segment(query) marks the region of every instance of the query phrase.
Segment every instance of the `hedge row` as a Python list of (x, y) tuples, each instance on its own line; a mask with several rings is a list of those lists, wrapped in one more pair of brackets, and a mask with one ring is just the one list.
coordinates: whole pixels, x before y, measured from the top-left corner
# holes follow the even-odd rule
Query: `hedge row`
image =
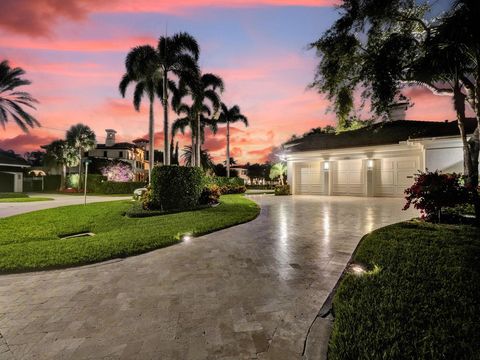
[(206, 178), (206, 182), (209, 183), (214, 184), (220, 187), (225, 186), (244, 186), (244, 180), (238, 177), (229, 177), (231, 178), (225, 177), (211, 176), (207, 176)]

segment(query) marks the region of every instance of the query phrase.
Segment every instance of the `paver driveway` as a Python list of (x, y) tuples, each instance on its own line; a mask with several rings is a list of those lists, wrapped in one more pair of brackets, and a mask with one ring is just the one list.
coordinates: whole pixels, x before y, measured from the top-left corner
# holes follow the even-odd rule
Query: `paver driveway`
[(33, 359), (73, 359), (96, 358), (117, 359), (295, 359), (300, 357), (308, 328), (342, 271), (362, 235), (380, 226), (412, 217), (414, 213), (401, 212), (402, 199), (388, 199), (296, 196), (292, 197), (259, 196), (251, 197), (262, 205), (261, 215), (252, 222), (195, 239), (167, 248), (119, 261), (60, 271), (0, 276), (0, 352), (0, 358)]

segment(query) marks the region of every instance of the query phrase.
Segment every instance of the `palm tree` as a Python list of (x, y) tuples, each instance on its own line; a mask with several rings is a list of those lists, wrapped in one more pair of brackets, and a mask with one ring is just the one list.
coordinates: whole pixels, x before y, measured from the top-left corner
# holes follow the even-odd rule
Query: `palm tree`
[[(172, 103), (177, 112), (188, 113), (189, 125), (195, 140), (191, 142), (194, 149), (194, 160), (192, 163), (196, 166), (200, 166), (200, 158), (202, 139), (202, 134), (204, 134), (204, 127), (207, 125), (214, 127), (215, 120), (206, 118), (203, 114), (208, 114), (217, 113), (221, 107), (220, 95), (224, 90), (224, 84), (222, 79), (218, 76), (210, 73), (202, 74), (198, 72), (196, 77), (191, 76), (189, 79), (180, 78), (178, 89), (172, 100)], [(181, 103), (181, 99), (188, 95), (192, 101), (192, 105), (184, 107)], [(185, 123), (188, 120), (183, 117)]]
[(230, 123), (234, 123), (240, 121), (244, 123), (247, 128), (248, 126), (248, 119), (242, 114), (238, 105), (235, 105), (229, 109), (224, 103), (221, 103), (221, 111), (220, 116), (218, 120), (219, 123), (226, 123), (226, 136), (227, 144), (226, 155), (226, 159), (227, 177), (230, 177), (230, 166), (231, 162), (230, 153)]
[(280, 178), (280, 183), (283, 187), (284, 183), (284, 175), (286, 174), (287, 168), (285, 164), (281, 163), (277, 163), (272, 166), (270, 170), (269, 176), (272, 180), (278, 177)]
[(27, 92), (21, 91), (15, 91), (18, 87), (31, 84), (32, 82), (21, 77), (26, 73), (22, 68), (11, 68), (7, 60), (3, 60), (0, 64), (0, 124), (4, 128), (8, 121), (14, 121), (24, 132), (28, 132), (28, 127), (40, 126), (40, 123), (31, 115), (23, 109), (22, 105), (36, 110), (34, 104), (39, 102)]
[[(196, 125), (197, 114), (193, 105), (189, 105), (182, 103), (174, 107), (178, 115), (183, 115), (183, 117), (176, 119), (172, 126), (172, 140), (179, 131), (184, 135), (186, 127), (190, 127), (191, 131), (191, 148), (196, 149), (195, 143), (196, 133), (197, 132)], [(215, 134), (217, 131), (216, 120), (209, 118), (211, 111), (208, 106), (204, 105), (200, 112), (200, 138), (203, 144), (205, 137), (205, 127), (209, 127), (211, 131)], [(191, 161), (189, 161), (190, 166), (196, 166), (196, 151), (194, 151), (192, 155)]]
[(185, 79), (194, 78), (199, 71), (197, 63), (200, 51), (198, 43), (193, 36), (185, 32), (181, 32), (170, 37), (166, 36), (160, 37), (157, 47), (159, 66), (162, 78), (162, 88), (163, 90), (159, 96), (162, 100), (164, 115), (164, 157), (166, 166), (170, 164), (169, 129), (168, 112), (169, 94), (168, 90), (169, 78), (169, 73), (173, 73), (176, 77)]
[(76, 149), (71, 146), (64, 140), (56, 140), (49, 144), (41, 147), (46, 150), (45, 159), (46, 164), (53, 164), (57, 166), (62, 166), (62, 175), (61, 186), (60, 190), (63, 190), (66, 186), (66, 171), (67, 167), (76, 166), (79, 160), (77, 154)]
[[(214, 166), (213, 160), (211, 156), (208, 152), (207, 150), (203, 149), (201, 151), (201, 156), (200, 167), (205, 170), (213, 169), (215, 165)], [(195, 150), (192, 154), (192, 147), (190, 146), (186, 146), (183, 148), (182, 159), (183, 159), (186, 166), (192, 166), (193, 160), (193, 156), (195, 152)]]
[(81, 185), (82, 161), (81, 163), (83, 153), (95, 147), (96, 141), (96, 137), (93, 131), (87, 126), (80, 123), (72, 126), (67, 132), (66, 135), (66, 140), (69, 146), (73, 147), (76, 151), (78, 156), (79, 162), (79, 181), (78, 188), (80, 191)]
[(159, 86), (160, 82), (160, 76), (158, 72), (158, 56), (155, 48), (147, 45), (133, 48), (127, 55), (125, 62), (126, 72), (123, 76), (119, 86), (119, 91), (124, 98), (128, 87), (132, 83), (136, 83), (133, 98), (133, 103), (135, 110), (139, 111), (143, 97), (147, 96), (149, 103), (149, 182), (151, 182), (151, 172), (154, 165), (154, 110), (153, 106), (155, 97), (159, 92), (163, 91), (163, 87)]

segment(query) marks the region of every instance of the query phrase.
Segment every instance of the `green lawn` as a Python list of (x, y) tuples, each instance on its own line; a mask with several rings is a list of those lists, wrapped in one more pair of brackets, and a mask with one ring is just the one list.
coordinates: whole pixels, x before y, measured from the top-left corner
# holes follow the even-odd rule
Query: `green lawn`
[(52, 198), (42, 197), (19, 197), (17, 198), (0, 198), (0, 203), (12, 203), (29, 202), (44, 201), (53, 200)]
[[(130, 256), (177, 243), (184, 234), (200, 235), (248, 221), (253, 219), (259, 214), (259, 208), (255, 203), (241, 195), (221, 196), (221, 204), (217, 207), (200, 210), (146, 218), (129, 218), (123, 215), (131, 205), (131, 201), (116, 201), (90, 204), (86, 206), (77, 205), (51, 209), (0, 219), (0, 272), (10, 272), (53, 268), (92, 263), (114, 258)], [(94, 232), (96, 236), (68, 239), (60, 239), (64, 236), (81, 232)]]
[(480, 359), (480, 230), (472, 227), (462, 226), (436, 225), (416, 222), (406, 222), (382, 228), (366, 236), (362, 241), (353, 259), (357, 263), (363, 264), (371, 271), (361, 275), (348, 274), (342, 281), (335, 296), (333, 307), (335, 317), (334, 326), (329, 346), (329, 359)]
[(24, 193), (13, 192), (1, 193), (0, 191), (0, 199), (18, 198), (28, 198), (28, 195)]

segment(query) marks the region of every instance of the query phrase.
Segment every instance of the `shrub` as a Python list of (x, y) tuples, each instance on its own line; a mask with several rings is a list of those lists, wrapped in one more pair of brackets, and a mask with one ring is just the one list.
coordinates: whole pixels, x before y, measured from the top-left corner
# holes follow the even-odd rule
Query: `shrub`
[(244, 180), (238, 177), (233, 177), (227, 178), (229, 177), (211, 176), (207, 176), (206, 178), (206, 182), (209, 183), (217, 185), (220, 187), (225, 186), (243, 186), (244, 184)]
[(442, 174), (437, 171), (433, 172), (421, 172), (415, 176), (415, 183), (409, 188), (405, 190), (406, 198), (406, 203), (403, 210), (408, 209), (412, 204), (415, 209), (420, 210), (422, 219), (434, 222), (440, 222), (441, 218), (442, 209), (447, 208), (453, 208), (459, 205), (464, 204), (469, 200), (468, 190), (462, 184), (462, 178), (460, 174)]
[(277, 196), (290, 195), (290, 185), (286, 184), (284, 185), (279, 185), (275, 186), (275, 190), (274, 194)]
[(105, 194), (133, 194), (134, 190), (140, 188), (145, 187), (145, 182), (123, 182), (103, 181), (97, 189), (96, 193), (97, 192)]
[(13, 198), (28, 198), (29, 196), (27, 194), (23, 193), (17, 193), (11, 192), (13, 193), (0, 193), (0, 199)]
[(221, 194), (220, 187), (217, 185), (213, 184), (209, 184), (204, 187), (199, 201), (201, 205), (211, 205), (216, 204), (220, 201), (219, 200)]
[(106, 177), (108, 181), (121, 182), (131, 182), (134, 178), (134, 173), (130, 164), (123, 162), (117, 162), (104, 167), (101, 170), (102, 175)]
[(152, 168), (152, 200), (150, 206), (154, 209), (170, 210), (175, 209), (183, 210), (198, 207), (200, 197), (204, 186), (204, 173), (202, 169), (194, 167), (170, 166), (160, 166)]
[[(100, 193), (102, 192), (101, 188), (102, 184), (106, 179), (104, 176), (96, 174), (88, 174), (87, 179), (87, 192), (96, 192)], [(67, 188), (78, 188), (79, 176), (78, 174), (71, 174), (67, 176)], [(81, 180), (81, 187), (83, 190), (84, 184), (84, 175), (82, 175)]]
[(60, 189), (61, 183), (61, 175), (46, 175), (44, 178), (44, 190), (47, 191), (56, 191)]
[(255, 190), (274, 190), (275, 186), (275, 185), (266, 184), (264, 185), (254, 184), (252, 185), (247, 185), (246, 188), (250, 190), (250, 189)]
[(220, 187), (220, 191), (222, 195), (229, 194), (238, 194), (245, 193), (247, 189), (246, 188), (244, 185), (225, 185)]

